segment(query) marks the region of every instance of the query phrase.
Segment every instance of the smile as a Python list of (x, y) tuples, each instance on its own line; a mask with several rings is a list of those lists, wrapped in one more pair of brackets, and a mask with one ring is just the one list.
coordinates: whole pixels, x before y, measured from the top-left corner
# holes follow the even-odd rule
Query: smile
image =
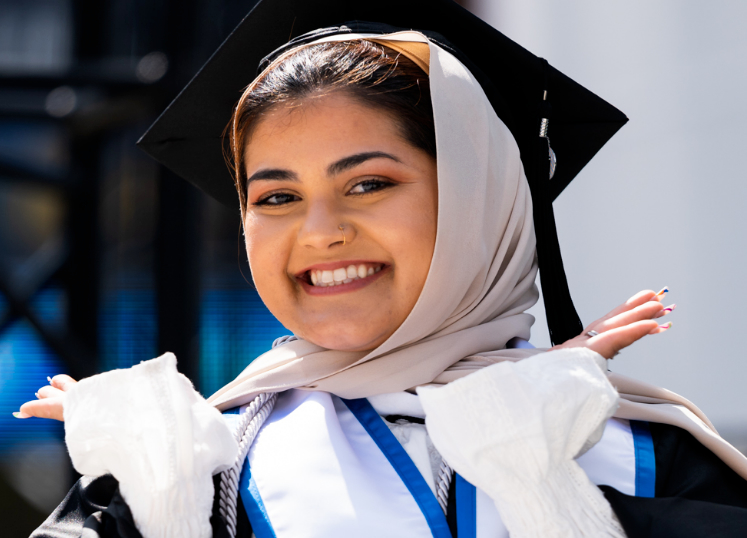
[(324, 290), (325, 294), (332, 291), (350, 291), (364, 286), (377, 279), (383, 269), (389, 268), (386, 264), (375, 262), (343, 262), (336, 267), (332, 264), (325, 264), (321, 267), (311, 268), (304, 271), (296, 276), (297, 280), (310, 292), (316, 294)]
[(362, 279), (373, 275), (382, 269), (382, 264), (359, 264), (357, 265), (351, 264), (346, 267), (340, 267), (333, 270), (308, 270), (310, 282), (315, 286), (326, 287), (347, 284), (355, 280)]

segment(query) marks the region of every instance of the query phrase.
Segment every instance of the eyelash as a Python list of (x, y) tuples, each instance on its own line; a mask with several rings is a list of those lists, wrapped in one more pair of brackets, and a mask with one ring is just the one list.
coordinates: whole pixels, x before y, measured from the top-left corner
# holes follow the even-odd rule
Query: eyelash
[[(366, 179), (354, 185), (350, 190), (349, 194), (353, 196), (364, 196), (370, 193), (385, 189), (394, 186), (394, 182), (378, 179)], [(298, 196), (290, 193), (280, 192), (275, 192), (267, 194), (252, 205), (257, 206), (264, 206), (277, 207), (300, 200)], [(370, 185), (375, 185), (379, 187), (377, 188), (357, 193), (351, 192), (356, 188)], [(293, 200), (286, 200), (285, 202), (275, 203), (270, 202), (270, 200), (277, 197), (294, 198)]]
[[(367, 194), (371, 192), (375, 192), (381, 190), (394, 186), (394, 182), (376, 178), (370, 178), (360, 182), (356, 184), (351, 188), (350, 193), (354, 196), (362, 196)], [(353, 190), (358, 187), (364, 186), (365, 185), (377, 185), (378, 188), (362, 192), (363, 193), (352, 193)]]
[[(279, 206), (284, 205), (293, 201), (300, 199), (298, 196), (288, 193), (279, 192), (275, 192), (265, 196), (253, 204), (255, 206), (270, 206), (275, 207)], [(269, 203), (270, 200), (276, 197), (296, 198), (294, 200), (290, 200), (283, 203)]]

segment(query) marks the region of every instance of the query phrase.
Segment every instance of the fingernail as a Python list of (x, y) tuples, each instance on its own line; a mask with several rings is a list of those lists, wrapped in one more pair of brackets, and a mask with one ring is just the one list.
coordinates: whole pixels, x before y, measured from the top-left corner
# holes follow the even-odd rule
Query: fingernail
[(19, 411), (17, 412), (13, 412), (12, 414), (15, 418), (20, 419), (24, 419), (29, 418), (32, 416), (26, 414)]
[(666, 330), (672, 327), (672, 322), (668, 322), (668, 323), (661, 325), (660, 324), (658, 328), (662, 330)]
[(668, 314), (673, 311), (676, 307), (676, 303), (671, 305), (664, 308), (657, 314), (656, 318), (662, 317)]
[(666, 286), (660, 290), (651, 300), (656, 301), (660, 301), (666, 296), (669, 291), (668, 287)]
[(53, 381), (51, 377), (49, 376), (47, 376), (47, 380), (51, 386), (53, 383)]
[(34, 393), (36, 398), (39, 399), (39, 395), (38, 392), (36, 392)]

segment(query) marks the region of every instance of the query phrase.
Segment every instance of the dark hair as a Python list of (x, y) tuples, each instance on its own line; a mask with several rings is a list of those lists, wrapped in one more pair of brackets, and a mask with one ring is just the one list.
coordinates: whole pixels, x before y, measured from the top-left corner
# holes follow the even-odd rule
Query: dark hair
[(428, 77), (412, 60), (383, 45), (364, 40), (346, 42), (326, 43), (304, 47), (278, 60), (245, 90), (235, 110), (231, 125), (231, 150), (235, 181), (243, 212), (246, 207), (246, 174), (244, 168), (244, 152), (253, 127), (265, 112), (276, 105), (298, 103), (303, 100), (341, 91), (346, 93), (363, 104), (388, 112), (398, 125), (405, 140), (436, 158), (435, 132)]

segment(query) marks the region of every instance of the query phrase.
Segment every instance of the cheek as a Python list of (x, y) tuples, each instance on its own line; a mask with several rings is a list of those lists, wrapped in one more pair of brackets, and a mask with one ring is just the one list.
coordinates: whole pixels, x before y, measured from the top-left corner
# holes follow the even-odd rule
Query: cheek
[(244, 228), (246, 251), (254, 283), (260, 296), (272, 310), (271, 303), (275, 302), (275, 296), (282, 288), (283, 281), (287, 279), (286, 270), (287, 252), (283, 238), (283, 234), (261, 219), (254, 218), (250, 216), (245, 219)]
[(428, 190), (421, 190), (417, 196), (410, 197), (402, 204), (394, 208), (382, 219), (387, 224), (381, 227), (387, 230), (388, 241), (393, 250), (394, 260), (397, 266), (395, 274), (399, 276), (408, 296), (413, 295), (417, 298), (427, 277), (435, 244), (437, 224), (437, 217), (435, 195)]

